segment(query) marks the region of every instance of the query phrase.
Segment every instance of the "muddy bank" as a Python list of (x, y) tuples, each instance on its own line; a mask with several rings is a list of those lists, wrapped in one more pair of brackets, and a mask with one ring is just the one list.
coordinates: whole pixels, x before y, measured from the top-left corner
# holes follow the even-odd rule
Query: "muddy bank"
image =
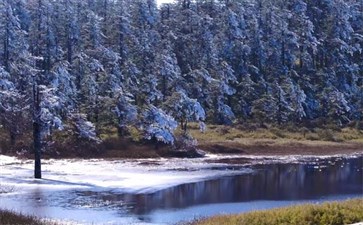
[[(164, 145), (155, 146), (154, 144), (147, 142), (137, 143), (124, 138), (119, 140), (107, 140), (99, 145), (89, 145), (83, 146), (79, 144), (71, 145), (64, 145), (52, 146), (47, 150), (43, 152), (43, 158), (48, 159), (137, 159), (146, 158), (150, 159), (163, 158), (195, 158), (203, 156), (205, 154), (199, 154), (199, 150), (207, 154), (212, 154), (250, 156), (252, 155), (263, 156), (288, 156), (292, 155), (311, 156), (309, 155), (320, 156), (347, 155), (358, 153), (363, 153), (363, 142), (339, 142), (317, 141), (302, 141), (286, 139), (238, 139), (231, 141), (200, 141), (196, 149), (188, 152), (184, 151), (180, 151), (170, 146)], [(28, 159), (33, 159), (32, 149), (25, 151), (15, 151), (7, 152), (7, 155), (20, 157)]]
[(349, 143), (344, 143), (304, 141), (292, 141), (284, 142), (272, 140), (256, 140), (252, 143), (246, 144), (232, 141), (209, 143), (201, 143), (199, 147), (205, 151), (212, 153), (221, 154), (229, 154), (252, 155), (280, 156), (297, 155), (305, 156), (314, 155), (318, 156), (327, 155), (352, 154), (357, 153), (363, 153), (363, 143), (357, 143), (353, 142)]

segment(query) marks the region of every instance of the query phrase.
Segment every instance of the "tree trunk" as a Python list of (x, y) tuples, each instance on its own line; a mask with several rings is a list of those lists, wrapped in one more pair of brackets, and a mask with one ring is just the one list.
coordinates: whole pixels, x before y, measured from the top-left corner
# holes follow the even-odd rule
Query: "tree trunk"
[(303, 56), (304, 52), (303, 46), (300, 46), (300, 69), (302, 70), (304, 66)]
[(162, 92), (163, 98), (165, 101), (165, 97), (167, 96), (167, 80), (165, 76), (163, 76), (162, 79)]
[(41, 126), (39, 119), (40, 109), (40, 96), (39, 89), (36, 85), (34, 80), (33, 89), (33, 142), (35, 162), (34, 173), (34, 178), (39, 179), (43, 178), (42, 177), (41, 172)]
[(41, 138), (40, 125), (37, 121), (33, 122), (33, 129), (34, 147), (35, 165), (34, 174), (34, 178), (39, 179), (43, 178), (42, 177), (41, 172)]
[(188, 133), (187, 132), (188, 121), (186, 120), (184, 124), (184, 126), (183, 131), (184, 129), (184, 134)]
[(123, 138), (124, 137), (126, 132), (125, 133), (125, 128), (122, 126), (118, 126), (117, 129), (118, 133), (118, 137), (121, 138)]
[(15, 146), (16, 142), (16, 133), (12, 131), (10, 131), (10, 144), (11, 146)]

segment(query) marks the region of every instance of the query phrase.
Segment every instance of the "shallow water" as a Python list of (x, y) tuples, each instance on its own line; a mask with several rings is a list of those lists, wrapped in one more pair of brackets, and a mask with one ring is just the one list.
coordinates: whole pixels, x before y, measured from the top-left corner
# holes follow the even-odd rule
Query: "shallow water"
[[(347, 159), (343, 158), (315, 159), (311, 162), (278, 163), (272, 164), (260, 164), (247, 166), (254, 172), (238, 175), (226, 176), (194, 183), (189, 183), (148, 193), (124, 193), (116, 188), (76, 188), (58, 191), (33, 187), (20, 194), (3, 195), (0, 200), (1, 206), (44, 217), (72, 220), (83, 224), (87, 223), (116, 224), (172, 224), (180, 221), (223, 213), (235, 213), (277, 207), (306, 202), (320, 202), (328, 200), (341, 200), (356, 197), (363, 197), (363, 157)], [(204, 170), (212, 170), (217, 172), (228, 169), (239, 170), (246, 170), (245, 166), (232, 167), (204, 168)]]

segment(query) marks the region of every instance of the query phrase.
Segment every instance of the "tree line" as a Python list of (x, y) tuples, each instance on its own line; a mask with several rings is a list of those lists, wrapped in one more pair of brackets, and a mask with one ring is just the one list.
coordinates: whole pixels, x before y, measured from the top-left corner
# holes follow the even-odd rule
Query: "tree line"
[(36, 150), (40, 148), (44, 139), (51, 136), (57, 128), (70, 135), (97, 142), (101, 141), (97, 134), (103, 126), (116, 126), (120, 136), (126, 136), (130, 126), (140, 131), (146, 139), (154, 139), (170, 144), (175, 141), (174, 132), (179, 125), (186, 133), (189, 122), (198, 122), (203, 131), (205, 123), (226, 124), (257, 122), (283, 125), (287, 123), (304, 124), (317, 120), (342, 126), (353, 121), (363, 121), (363, 0), (178, 0), (171, 4), (163, 4), (159, 8), (155, 0), (0, 0), (0, 120), (2, 129), (8, 133), (12, 144), (23, 133), (32, 132)]

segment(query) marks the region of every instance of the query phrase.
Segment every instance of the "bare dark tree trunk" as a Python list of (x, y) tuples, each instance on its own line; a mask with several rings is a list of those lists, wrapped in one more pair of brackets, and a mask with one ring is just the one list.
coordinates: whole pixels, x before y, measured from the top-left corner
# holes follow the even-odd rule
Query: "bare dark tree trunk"
[(167, 86), (167, 80), (165, 76), (163, 76), (162, 79), (162, 94), (165, 101), (165, 97), (168, 96), (167, 93), (167, 88), (168, 84)]
[(41, 170), (41, 127), (39, 115), (40, 113), (40, 96), (39, 89), (34, 81), (33, 88), (33, 142), (35, 162), (34, 173), (34, 178), (38, 179), (42, 179)]
[(184, 127), (183, 129), (185, 134), (187, 133), (187, 130), (188, 122), (189, 121), (185, 120)]
[(301, 46), (299, 47), (300, 53), (300, 69), (302, 70), (304, 66), (303, 56), (304, 54), (304, 50), (303, 46)]
[(123, 138), (125, 135), (125, 131), (124, 127), (118, 126), (117, 129), (118, 133), (118, 137), (121, 138)]
[(15, 146), (16, 142), (16, 133), (14, 131), (10, 131), (10, 144), (11, 146)]

